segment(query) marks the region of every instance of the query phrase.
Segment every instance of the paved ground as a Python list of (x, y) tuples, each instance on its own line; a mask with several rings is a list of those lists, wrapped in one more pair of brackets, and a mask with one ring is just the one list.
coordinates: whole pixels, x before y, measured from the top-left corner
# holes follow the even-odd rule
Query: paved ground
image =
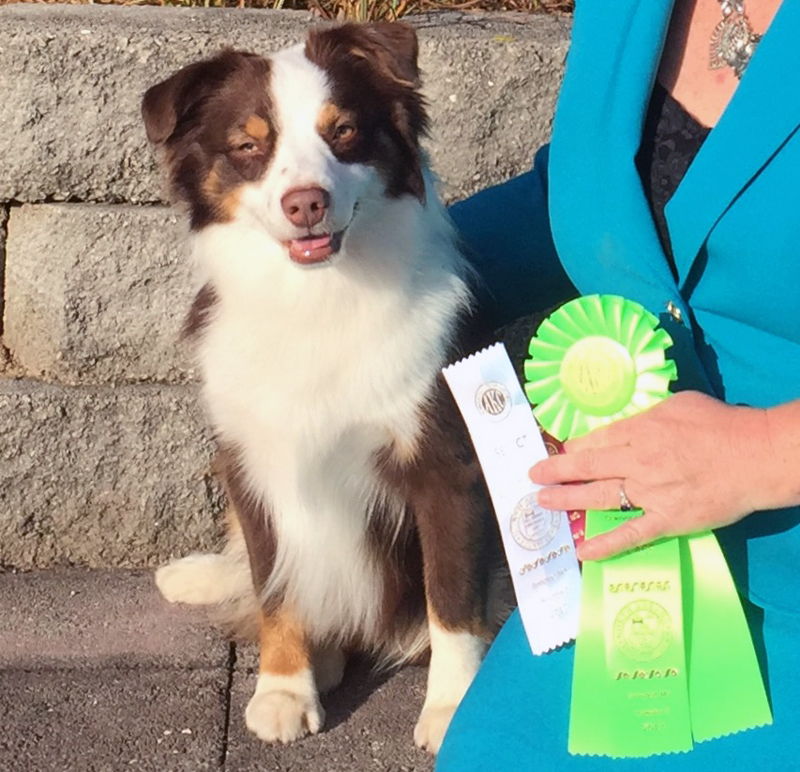
[(243, 723), (244, 708), (254, 686), (255, 651), (231, 645), (211, 631), (200, 611), (167, 605), (156, 592), (150, 571), (83, 571), (67, 570), (0, 575), (0, 772), (200, 772), (206, 769), (233, 772), (427, 772), (433, 767), (428, 756), (414, 748), (411, 734), (424, 694), (424, 670), (410, 667), (390, 677), (375, 676), (363, 662), (348, 668), (343, 685), (323, 700), (328, 719), (322, 733), (287, 747), (266, 745), (250, 737)]

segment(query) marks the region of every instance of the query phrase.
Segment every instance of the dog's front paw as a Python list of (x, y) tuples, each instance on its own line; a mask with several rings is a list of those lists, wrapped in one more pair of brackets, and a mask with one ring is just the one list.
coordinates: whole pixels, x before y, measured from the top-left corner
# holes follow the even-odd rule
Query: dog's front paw
[(263, 741), (289, 743), (301, 738), (307, 734), (316, 734), (322, 727), (325, 715), (316, 695), (309, 696), (278, 689), (273, 691), (257, 691), (251, 699), (247, 707), (245, 717), (247, 727)]
[(424, 707), (414, 730), (414, 740), (418, 747), (435, 755), (439, 751), (446, 732), (457, 707), (457, 704), (432, 704)]

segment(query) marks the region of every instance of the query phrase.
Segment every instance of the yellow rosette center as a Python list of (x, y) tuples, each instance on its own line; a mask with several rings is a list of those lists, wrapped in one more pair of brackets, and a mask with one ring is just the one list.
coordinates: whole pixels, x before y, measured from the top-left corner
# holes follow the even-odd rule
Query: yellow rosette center
[(582, 411), (591, 415), (613, 415), (629, 404), (636, 388), (636, 367), (628, 349), (620, 343), (604, 336), (589, 336), (575, 342), (564, 354), (559, 374), (563, 390), (572, 403)]

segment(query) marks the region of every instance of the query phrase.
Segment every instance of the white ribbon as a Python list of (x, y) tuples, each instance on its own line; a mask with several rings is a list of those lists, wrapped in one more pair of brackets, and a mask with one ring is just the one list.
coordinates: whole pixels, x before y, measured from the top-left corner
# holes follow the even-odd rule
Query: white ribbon
[(533, 653), (538, 655), (570, 641), (577, 635), (580, 592), (580, 574), (567, 514), (538, 508), (536, 494), (540, 487), (529, 480), (528, 471), (532, 464), (548, 456), (542, 437), (504, 346), (498, 343), (445, 368), (443, 373), (467, 426), (490, 493), (497, 518), (523, 624)]

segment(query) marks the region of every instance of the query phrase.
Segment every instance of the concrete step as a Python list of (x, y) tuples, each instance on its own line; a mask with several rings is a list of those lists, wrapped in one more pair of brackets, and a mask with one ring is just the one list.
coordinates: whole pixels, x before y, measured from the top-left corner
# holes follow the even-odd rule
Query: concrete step
[(215, 545), (218, 533), (216, 518), (220, 510), (220, 496), (208, 469), (213, 451), (197, 402), (196, 389), (191, 386), (132, 385), (115, 388), (58, 386), (37, 381), (0, 379), (0, 565), (25, 569), (70, 564), (98, 567), (157, 565), (172, 556)]
[(60, 570), (22, 574), (0, 574), (0, 608), (4, 617), (0, 630), (0, 713), (4, 718), (0, 755), (0, 768), (6, 772), (186, 771), (217, 770), (223, 755), (231, 655), (230, 645), (205, 624), (202, 614), (190, 609), (170, 607), (159, 597), (149, 572)]
[(2, 772), (175, 772), (278, 770), (334, 772), (431, 772), (432, 759), (414, 747), (411, 733), (424, 696), (425, 669), (411, 667), (393, 675), (378, 675), (363, 661), (348, 666), (342, 686), (321, 698), (328, 717), (321, 733), (288, 746), (264, 744), (246, 730), (243, 711), (255, 687), (254, 648), (226, 642), (209, 627), (203, 610), (168, 605), (156, 592), (150, 571), (81, 571), (73, 569), (16, 574), (0, 572), (0, 713), (3, 717), (0, 762)]
[[(255, 10), (62, 6), (14, 4), (0, 9), (0, 122), (4, 129), (0, 134), (0, 201), (31, 202), (53, 200), (153, 202), (164, 200), (164, 188), (141, 124), (139, 108), (143, 90), (187, 63), (230, 46), (268, 53), (303, 38), (306, 28), (317, 22), (304, 12)], [(458, 198), (527, 167), (535, 149), (547, 138), (568, 44), (569, 21), (558, 17), (508, 15), (434, 14), (416, 19), (421, 41), (421, 64), (434, 127), (430, 146), (434, 167), (443, 179), (447, 198)]]
[(168, 208), (72, 204), (45, 204), (14, 207), (9, 218), (5, 286), (4, 342), (18, 364), (29, 374), (69, 384), (150, 381), (178, 383), (193, 380), (190, 346), (180, 340), (180, 330), (194, 293), (184, 219)]

